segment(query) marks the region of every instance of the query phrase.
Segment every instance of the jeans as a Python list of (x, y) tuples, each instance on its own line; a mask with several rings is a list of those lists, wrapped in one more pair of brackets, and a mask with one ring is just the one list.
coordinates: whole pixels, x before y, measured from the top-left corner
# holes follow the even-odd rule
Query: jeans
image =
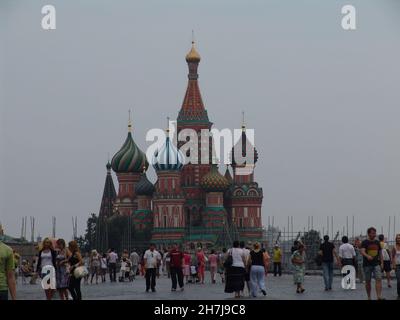
[(281, 262), (273, 262), (274, 277), (275, 276), (276, 276), (278, 273), (280, 277), (282, 274), (282, 269)]
[(172, 283), (172, 289), (176, 289), (177, 287), (177, 282), (179, 283), (179, 287), (182, 288), (184, 287), (183, 278), (183, 272), (181, 267), (170, 267), (170, 271)]
[(397, 294), (400, 298), (400, 265), (397, 265), (395, 271), (396, 276), (397, 280)]
[(110, 280), (111, 282), (115, 282), (116, 280), (116, 263), (109, 263), (109, 270)]
[(155, 291), (156, 281), (156, 268), (148, 268), (147, 267), (145, 276), (146, 280), (146, 291), (147, 291), (151, 288), (152, 291)]
[(333, 262), (322, 262), (323, 274), (325, 289), (332, 289), (333, 275)]
[(82, 300), (81, 291), (81, 287), (80, 289), (81, 283), (81, 278), (76, 278), (73, 276), (71, 276), (69, 280), (69, 290), (74, 301), (75, 300)]
[(265, 282), (265, 269), (263, 266), (257, 265), (253, 265), (251, 266), (250, 275), (251, 293), (253, 297), (257, 297), (257, 289), (259, 288), (262, 290), (266, 291)]
[(6, 291), (0, 291), (0, 301), (3, 300), (8, 300), (8, 290), (4, 290)]

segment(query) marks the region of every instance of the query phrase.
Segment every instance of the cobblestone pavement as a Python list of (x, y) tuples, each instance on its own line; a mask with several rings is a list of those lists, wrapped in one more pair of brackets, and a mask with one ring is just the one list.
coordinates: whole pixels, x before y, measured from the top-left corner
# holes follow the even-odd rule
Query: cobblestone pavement
[[(84, 285), (82, 280), (82, 295), (84, 300), (157, 300), (161, 299), (170, 300), (183, 300), (190, 299), (197, 300), (206, 299), (210, 300), (233, 299), (233, 294), (228, 294), (224, 293), (224, 287), (219, 278), (217, 284), (210, 284), (210, 275), (206, 272), (206, 282), (204, 285), (198, 284), (186, 284), (184, 291), (171, 292), (171, 281), (165, 275), (157, 279), (156, 293), (145, 293), (145, 281), (143, 277), (138, 277), (132, 282), (118, 283), (113, 283), (107, 282), (103, 284)], [(291, 275), (286, 274), (281, 277), (274, 277), (269, 274), (266, 280), (267, 290), (267, 296), (261, 296), (255, 299), (277, 300), (366, 300), (366, 295), (364, 285), (358, 284), (356, 290), (345, 290), (341, 288), (341, 281), (340, 277), (335, 277), (332, 291), (325, 292), (322, 277), (315, 275), (306, 276), (304, 286), (306, 290), (303, 294), (296, 294)], [(36, 300), (45, 300), (45, 295), (40, 285), (21, 284), (21, 279), (18, 279), (17, 294), (17, 299)], [(383, 282), (384, 286), (383, 293), (384, 298), (392, 300), (397, 298), (396, 291), (396, 279), (392, 284), (392, 288), (387, 288), (386, 280)], [(373, 290), (373, 300), (375, 297), (375, 291)], [(54, 295), (58, 300), (58, 294)], [(251, 298), (245, 297), (241, 299), (249, 299)]]

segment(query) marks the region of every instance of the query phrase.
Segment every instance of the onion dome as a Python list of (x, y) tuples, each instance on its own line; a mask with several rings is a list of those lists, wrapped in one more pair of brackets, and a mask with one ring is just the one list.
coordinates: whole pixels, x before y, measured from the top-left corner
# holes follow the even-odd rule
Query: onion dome
[(149, 164), (147, 160), (146, 155), (143, 151), (141, 151), (134, 141), (132, 137), (131, 130), (131, 122), (129, 122), (128, 129), (128, 134), (126, 139), (123, 145), (119, 151), (113, 156), (111, 163), (112, 169), (117, 173), (131, 173), (129, 172), (139, 173), (143, 171), (143, 167), (147, 168)]
[(155, 152), (153, 159), (153, 166), (156, 171), (179, 170), (181, 170), (184, 164), (184, 156), (171, 141), (168, 135), (168, 129), (167, 134), (166, 141), (160, 149)]
[[(236, 152), (241, 153), (242, 158), (244, 158), (244, 162), (243, 163), (239, 163), (238, 165), (245, 165), (247, 164), (252, 165), (256, 163), (258, 159), (258, 152), (255, 147), (249, 140), (246, 135), (246, 130), (244, 124), (242, 126), (242, 133), (241, 137), (233, 147), (230, 155), (232, 162), (233, 166), (234, 165), (238, 164), (236, 162), (234, 157), (235, 151), (236, 149)], [(253, 152), (254, 152), (254, 154), (253, 159), (247, 159), (247, 154)]]
[(143, 173), (140, 180), (136, 183), (135, 187), (135, 191), (136, 195), (151, 196), (152, 196), (155, 190), (155, 188), (153, 184), (148, 180), (146, 175), (147, 174)]
[(211, 168), (211, 171), (204, 176), (201, 180), (200, 184), (203, 189), (207, 192), (222, 192), (226, 190), (229, 186), (230, 184), (228, 180), (223, 176), (219, 173), (217, 166), (214, 163)]
[(186, 56), (186, 61), (189, 62), (200, 62), (201, 58), (199, 54), (195, 48), (194, 41), (192, 41), (192, 45), (191, 49), (187, 55)]

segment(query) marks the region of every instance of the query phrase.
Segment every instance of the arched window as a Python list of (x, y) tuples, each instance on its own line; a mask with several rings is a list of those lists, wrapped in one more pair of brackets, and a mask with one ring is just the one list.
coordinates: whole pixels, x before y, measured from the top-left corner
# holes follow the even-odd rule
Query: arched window
[(166, 228), (167, 226), (167, 215), (164, 215), (163, 218), (163, 227)]

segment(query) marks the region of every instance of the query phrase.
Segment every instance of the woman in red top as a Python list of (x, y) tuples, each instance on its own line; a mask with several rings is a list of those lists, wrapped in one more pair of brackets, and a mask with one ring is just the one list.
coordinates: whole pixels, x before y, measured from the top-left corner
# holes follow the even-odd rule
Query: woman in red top
[(183, 273), (185, 277), (186, 281), (187, 284), (189, 279), (190, 274), (191, 256), (186, 250), (184, 253), (184, 258)]
[(198, 251), (196, 255), (198, 264), (198, 270), (199, 282), (204, 285), (205, 264), (206, 257), (202, 249), (203, 248), (198, 248)]

